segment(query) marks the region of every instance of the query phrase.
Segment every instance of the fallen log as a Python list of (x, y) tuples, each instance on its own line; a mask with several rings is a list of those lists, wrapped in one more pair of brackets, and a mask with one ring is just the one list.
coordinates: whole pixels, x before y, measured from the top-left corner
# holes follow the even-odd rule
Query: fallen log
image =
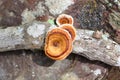
[[(9, 27), (5, 29), (0, 29), (0, 52), (8, 51), (12, 50), (25, 49), (36, 49), (43, 50), (45, 37), (46, 37), (46, 33), (49, 32), (47, 31), (55, 27), (54, 25), (50, 25), (49, 23), (45, 22), (41, 22), (33, 21), (35, 22), (31, 22), (31, 23), (13, 27)], [(72, 53), (73, 53), (84, 56), (90, 59), (91, 60), (96, 60), (101, 61), (110, 65), (115, 66), (120, 66), (120, 45), (112, 40), (110, 38), (109, 40), (109, 35), (107, 33), (102, 35), (102, 38), (98, 40), (98, 39), (93, 38), (92, 36), (94, 32), (95, 31), (89, 30), (77, 29), (77, 35), (75, 40), (73, 44), (73, 49)]]

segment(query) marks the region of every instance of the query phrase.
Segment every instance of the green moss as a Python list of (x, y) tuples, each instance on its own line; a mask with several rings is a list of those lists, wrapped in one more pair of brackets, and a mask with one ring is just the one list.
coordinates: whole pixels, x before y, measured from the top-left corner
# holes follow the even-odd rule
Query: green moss
[(48, 21), (46, 21), (52, 25), (56, 24), (55, 23), (53, 19), (48, 19)]

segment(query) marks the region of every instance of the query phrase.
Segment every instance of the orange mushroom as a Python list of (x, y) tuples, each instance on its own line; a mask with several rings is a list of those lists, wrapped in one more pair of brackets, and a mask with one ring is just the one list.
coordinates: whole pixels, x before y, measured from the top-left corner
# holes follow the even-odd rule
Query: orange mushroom
[(67, 24), (60, 25), (60, 28), (62, 28), (66, 30), (70, 33), (72, 40), (73, 42), (75, 39), (76, 35), (76, 31), (74, 27), (72, 25), (68, 24)]
[(58, 16), (56, 20), (57, 25), (59, 26), (63, 24), (69, 24), (73, 25), (74, 20), (73, 20), (72, 16), (66, 14), (62, 14)]
[(58, 28), (55, 28), (48, 32), (47, 35), (45, 42), (45, 48), (44, 46), (45, 51), (45, 54), (49, 57), (54, 60), (62, 60), (66, 58), (72, 51), (72, 40), (70, 35), (69, 32), (61, 28), (57, 27)]

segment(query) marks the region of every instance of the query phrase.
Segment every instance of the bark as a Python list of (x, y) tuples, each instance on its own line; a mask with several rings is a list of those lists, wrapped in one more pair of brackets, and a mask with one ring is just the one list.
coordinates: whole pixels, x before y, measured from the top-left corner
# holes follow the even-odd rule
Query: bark
[[(45, 36), (49, 29), (55, 28), (53, 27), (55, 26), (48, 24), (50, 23), (44, 22), (39, 22), (35, 21), (28, 24), (22, 25), (15, 27), (9, 27), (5, 29), (0, 29), (0, 52), (13, 50), (24, 49), (36, 49), (43, 50), (44, 44), (44, 42)], [(88, 30), (77, 29), (77, 36), (73, 44), (73, 53), (84, 56), (90, 59), (91, 60), (96, 60), (101, 61), (110, 65), (116, 66), (120, 66), (120, 45), (108, 38), (109, 37), (107, 33), (102, 35), (102, 38), (98, 40), (98, 39), (93, 38), (92, 35), (94, 31)]]
[(48, 23), (34, 22), (32, 23), (23, 25), (15, 27), (9, 27), (5, 29), (0, 29), (0, 45), (1, 43), (0, 48), (0, 52), (13, 50), (24, 49), (42, 49), (44, 41), (44, 37), (45, 37), (46, 30), (49, 24)]

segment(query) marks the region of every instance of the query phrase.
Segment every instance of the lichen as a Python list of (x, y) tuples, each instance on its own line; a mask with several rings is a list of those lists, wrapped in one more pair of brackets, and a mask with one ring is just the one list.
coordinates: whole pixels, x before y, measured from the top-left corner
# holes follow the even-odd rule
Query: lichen
[(43, 2), (39, 2), (35, 7), (36, 8), (32, 10), (28, 10), (27, 8), (23, 11), (21, 15), (22, 17), (22, 24), (28, 23), (34, 20), (35, 18), (36, 20), (36, 17), (45, 15), (45, 7), (43, 6)]
[(102, 39), (106, 41), (107, 41), (110, 35), (107, 33), (106, 33), (102, 35)]
[(32, 43), (38, 45), (39, 43), (39, 41), (35, 40), (36, 41), (32, 41)]
[(41, 24), (33, 23), (32, 25), (27, 28), (27, 33), (34, 38), (36, 38), (43, 34), (44, 34), (45, 30), (44, 32), (45, 28), (45, 25)]
[(17, 35), (21, 35), (23, 33), (23, 29), (25, 28), (17, 27), (17, 32), (14, 32), (16, 36)]
[(43, 2), (39, 2), (35, 8), (32, 12), (36, 17), (45, 15), (45, 7), (43, 6)]
[(45, 4), (49, 9), (50, 13), (54, 15), (62, 13), (64, 10), (68, 9), (68, 6), (72, 5), (74, 3), (73, 0), (45, 0)]
[(35, 17), (32, 12), (27, 9), (25, 9), (21, 15), (22, 17), (22, 24), (28, 23), (34, 20), (35, 18)]
[(4, 30), (5, 29), (1, 29), (0, 32), (0, 48), (4, 48), (8, 47), (8, 49), (13, 48), (16, 46), (14, 45), (22, 44), (24, 41), (23, 36), (24, 36), (23, 32), (23, 28), (17, 27), (18, 28), (9, 27), (8, 28)]
[(100, 69), (95, 69), (97, 70), (92, 70), (90, 71), (94, 73), (93, 74), (97, 76), (101, 74), (102, 73)]

